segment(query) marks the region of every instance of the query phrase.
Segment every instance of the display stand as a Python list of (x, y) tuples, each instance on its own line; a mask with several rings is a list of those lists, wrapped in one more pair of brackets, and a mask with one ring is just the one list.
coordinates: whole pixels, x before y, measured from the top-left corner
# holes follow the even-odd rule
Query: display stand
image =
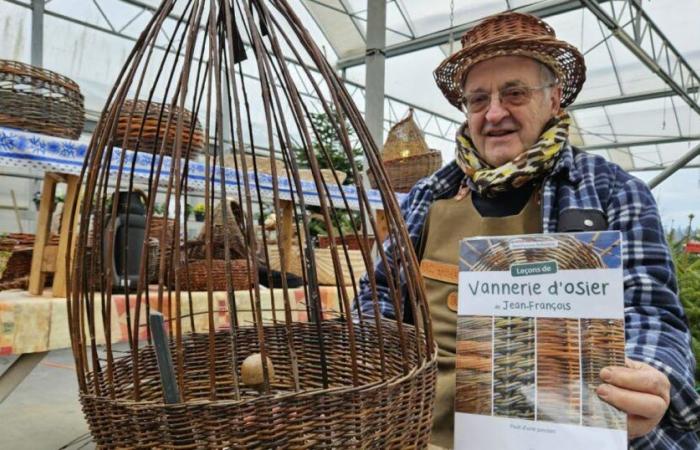
[[(71, 218), (70, 213), (74, 208), (78, 197), (79, 183), (79, 176), (53, 172), (45, 172), (36, 231), (36, 239), (34, 245), (28, 291), (34, 295), (40, 295), (43, 291), (46, 273), (54, 273), (52, 289), (53, 297), (65, 297), (67, 292), (66, 281), (66, 271), (69, 264), (67, 259), (68, 251), (69, 229), (71, 225)], [(56, 185), (59, 183), (67, 183), (67, 190), (64, 202), (64, 212), (61, 219), (59, 234), (59, 243), (57, 247), (49, 245), (49, 239), (51, 219), (55, 197)], [(73, 220), (73, 232), (77, 227), (77, 220)], [(70, 250), (71, 256), (74, 249), (74, 244)]]

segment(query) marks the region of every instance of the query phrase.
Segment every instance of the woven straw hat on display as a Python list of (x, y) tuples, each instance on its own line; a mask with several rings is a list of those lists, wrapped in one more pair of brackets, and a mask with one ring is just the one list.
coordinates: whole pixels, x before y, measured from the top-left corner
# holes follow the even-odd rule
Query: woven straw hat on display
[(444, 60), (434, 72), (436, 83), (451, 104), (461, 109), (464, 80), (470, 69), (479, 62), (499, 56), (523, 56), (537, 60), (552, 69), (562, 86), (561, 106), (566, 107), (572, 103), (580, 91), (585, 80), (586, 67), (583, 56), (577, 48), (563, 41), (557, 39), (553, 28), (537, 17), (527, 14), (512, 12), (507, 12), (489, 17), (464, 34), (461, 40), (462, 49)]

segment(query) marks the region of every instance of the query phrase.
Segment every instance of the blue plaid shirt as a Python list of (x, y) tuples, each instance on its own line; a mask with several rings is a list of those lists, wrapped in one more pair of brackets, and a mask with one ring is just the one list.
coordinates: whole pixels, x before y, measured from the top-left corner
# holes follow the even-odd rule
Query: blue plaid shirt
[[(685, 314), (677, 295), (677, 286), (673, 266), (654, 199), (646, 184), (600, 157), (575, 150), (566, 145), (552, 171), (544, 180), (542, 196), (543, 201), (542, 222), (544, 232), (556, 232), (559, 214), (569, 209), (590, 209), (600, 211), (607, 217), (609, 230), (621, 230), (625, 244), (622, 248), (623, 256), (626, 333), (626, 353), (628, 357), (650, 364), (667, 375), (672, 385), (670, 407), (659, 425), (646, 436), (630, 441), (630, 449), (700, 449), (700, 441), (696, 433), (700, 416), (700, 397), (694, 387), (695, 360), (690, 349), (690, 335)], [(418, 248), (428, 211), (433, 201), (454, 197), (465, 175), (453, 161), (429, 177), (419, 181), (401, 203), (401, 209), (414, 249)], [(375, 268), (380, 312), (386, 317), (395, 318), (395, 312), (390, 298), (385, 269), (380, 261)], [(362, 279), (358, 305), (364, 314), (373, 316), (372, 295), (366, 274)], [(393, 252), (388, 241), (383, 244), (390, 264)]]

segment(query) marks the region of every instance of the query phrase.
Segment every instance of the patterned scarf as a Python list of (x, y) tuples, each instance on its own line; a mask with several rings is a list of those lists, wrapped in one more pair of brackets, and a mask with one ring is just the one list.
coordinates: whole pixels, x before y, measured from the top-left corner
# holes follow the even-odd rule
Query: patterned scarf
[(519, 187), (532, 180), (539, 178), (552, 169), (558, 158), (559, 153), (568, 138), (571, 120), (568, 114), (563, 111), (550, 121), (536, 143), (528, 150), (522, 153), (509, 162), (495, 168), (490, 165), (480, 156), (468, 134), (466, 122), (461, 125), (457, 133), (457, 139), (456, 161), (473, 183), (472, 187), (482, 196), (493, 197), (499, 193), (508, 191)]

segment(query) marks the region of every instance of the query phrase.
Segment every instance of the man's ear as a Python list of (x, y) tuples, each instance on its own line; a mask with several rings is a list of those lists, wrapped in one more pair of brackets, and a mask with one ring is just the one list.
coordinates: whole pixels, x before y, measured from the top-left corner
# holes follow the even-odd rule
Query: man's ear
[(563, 94), (562, 85), (558, 84), (551, 88), (550, 95), (550, 108), (553, 115), (557, 115), (561, 109), (561, 99)]

